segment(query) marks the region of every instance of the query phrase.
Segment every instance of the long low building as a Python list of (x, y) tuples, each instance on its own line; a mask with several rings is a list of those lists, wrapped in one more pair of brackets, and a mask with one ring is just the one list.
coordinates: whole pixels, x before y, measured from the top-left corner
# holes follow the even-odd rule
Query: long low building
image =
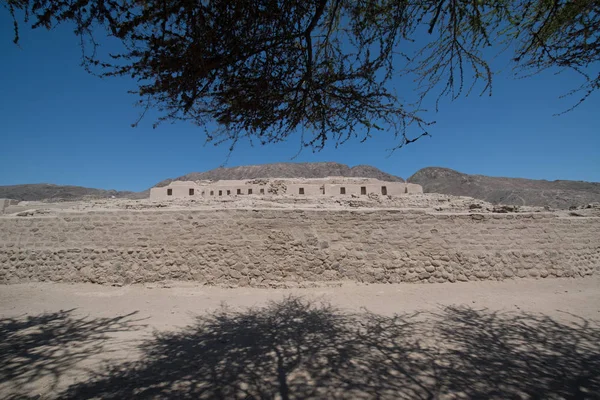
[(424, 193), (421, 185), (403, 182), (390, 182), (369, 178), (357, 178), (331, 177), (320, 179), (264, 179), (242, 180), (196, 181), (173, 181), (167, 186), (151, 188), (150, 193), (150, 200), (165, 200), (177, 198), (204, 197), (220, 197), (250, 195), (275, 196), (305, 196), (309, 197), (330, 196), (366, 196), (374, 194), (386, 196), (397, 196), (415, 193)]

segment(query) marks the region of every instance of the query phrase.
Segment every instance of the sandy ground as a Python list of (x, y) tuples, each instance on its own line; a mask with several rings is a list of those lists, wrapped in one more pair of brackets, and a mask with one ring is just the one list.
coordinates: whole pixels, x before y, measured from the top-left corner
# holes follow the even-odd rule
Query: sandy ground
[[(469, 397), (502, 398), (531, 398), (532, 391), (549, 390), (543, 398), (563, 397), (596, 398), (600, 395), (600, 277), (581, 279), (525, 280), (445, 284), (343, 285), (339, 287), (300, 289), (226, 289), (183, 284), (110, 287), (87, 284), (29, 284), (0, 286), (0, 398), (40, 395), (44, 398), (303, 398), (416, 398), (420, 397), (445, 398)], [(479, 355), (471, 365), (466, 362), (467, 356), (439, 350), (441, 341), (445, 350), (480, 344), (485, 347), (469, 349), (468, 356)], [(500, 368), (493, 362), (503, 362), (506, 377), (501, 374), (498, 381), (477, 375), (481, 371)], [(397, 354), (414, 354), (417, 342), (417, 359), (399, 357), (409, 364), (398, 366)], [(342, 373), (326, 372), (321, 363), (338, 365)], [(440, 378), (439, 369), (452, 363), (451, 370)], [(385, 353), (380, 348), (380, 343), (393, 343)], [(373, 372), (374, 366), (387, 365), (386, 371)], [(429, 357), (434, 360), (435, 368), (422, 361)], [(259, 380), (248, 371), (260, 371)], [(341, 356), (354, 353), (352, 361)], [(282, 387), (281, 372), (287, 373)], [(388, 353), (386, 360), (374, 358)], [(533, 347), (521, 349), (523, 342)], [(465, 375), (452, 375), (463, 370)]]
[(552, 210), (546, 207), (514, 206), (494, 205), (487, 202), (469, 197), (428, 193), (424, 194), (412, 194), (400, 196), (382, 196), (376, 195), (362, 196), (350, 195), (341, 197), (331, 196), (320, 197), (284, 195), (278, 196), (246, 195), (217, 198), (177, 198), (170, 200), (97, 199), (63, 202), (22, 201), (17, 205), (13, 205), (0, 212), (0, 218), (47, 216), (65, 215), (76, 212), (95, 212), (125, 210), (154, 211), (248, 209), (321, 210), (399, 210), (424, 213), (513, 213), (553, 213), (560, 217), (600, 217), (600, 204), (595, 203), (572, 210)]
[(560, 319), (564, 313), (572, 313), (585, 318), (600, 320), (600, 276), (580, 279), (525, 279), (496, 282), (492, 281), (432, 284), (375, 284), (365, 285), (350, 283), (337, 287), (294, 289), (267, 289), (245, 288), (229, 289), (205, 286), (182, 282), (114, 287), (90, 284), (67, 284), (45, 283), (7, 285), (0, 286), (0, 313), (4, 318), (74, 309), (74, 315), (107, 317), (136, 312), (145, 318), (147, 324), (159, 329), (169, 329), (188, 324), (195, 314), (208, 312), (218, 308), (224, 303), (237, 308), (260, 306), (272, 300), (277, 301), (290, 295), (326, 301), (342, 308), (355, 311), (365, 308), (372, 312), (385, 315), (418, 311), (431, 311), (448, 305), (467, 305), (471, 307), (510, 311), (518, 310), (542, 313)]
[[(426, 194), (413, 194), (401, 196), (382, 196), (376, 195), (362, 196), (350, 195), (341, 197), (331, 196), (322, 197), (283, 195), (274, 196), (270, 195), (237, 195), (220, 198), (175, 198), (171, 200), (153, 200), (105, 199), (59, 202), (22, 201), (17, 205), (10, 206), (5, 210), (5, 214), (10, 215), (27, 216), (28, 213), (34, 215), (89, 211), (124, 210), (162, 210), (169, 209), (173, 210), (188, 209), (208, 210), (235, 209), (332, 209), (336, 210), (345, 209), (418, 209), (430, 212), (491, 212), (496, 208), (492, 204), (472, 198), (430, 193)], [(542, 212), (547, 210), (541, 207), (521, 207), (517, 210), (524, 212)]]

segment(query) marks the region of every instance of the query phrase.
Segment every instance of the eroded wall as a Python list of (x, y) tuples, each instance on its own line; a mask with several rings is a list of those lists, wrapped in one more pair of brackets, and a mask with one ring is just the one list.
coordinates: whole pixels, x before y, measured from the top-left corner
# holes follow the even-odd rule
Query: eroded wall
[(389, 210), (365, 211), (305, 210), (266, 210), (111, 211), (57, 214), (51, 217), (0, 217), (0, 283), (40, 281), (85, 282), (120, 284), (166, 280), (190, 280), (213, 285), (248, 285), (266, 287), (349, 280), (363, 282), (435, 282), (536, 277), (584, 276), (600, 272), (600, 218), (560, 218), (553, 214), (505, 214), (447, 215)]
[[(282, 189), (276, 193), (294, 196), (334, 196), (367, 195), (371, 194), (399, 196), (411, 193), (424, 193), (420, 185), (401, 182), (387, 182), (370, 179), (360, 183), (335, 179), (331, 181), (323, 180), (319, 183), (304, 182), (287, 182), (283, 180), (277, 180), (268, 184), (253, 184), (248, 181), (219, 181), (212, 184), (199, 185), (192, 181), (178, 181), (172, 182), (167, 186), (150, 188), (150, 200), (166, 200), (180, 198), (211, 197), (259, 194), (274, 194), (271, 188), (276, 187)], [(331, 182), (338, 181), (336, 184)]]
[(18, 200), (2, 198), (0, 198), (0, 214), (4, 213), (5, 209), (12, 205), (16, 205), (20, 202)]
[(410, 183), (406, 183), (406, 190), (405, 188), (406, 193), (423, 193), (423, 188), (421, 185)]

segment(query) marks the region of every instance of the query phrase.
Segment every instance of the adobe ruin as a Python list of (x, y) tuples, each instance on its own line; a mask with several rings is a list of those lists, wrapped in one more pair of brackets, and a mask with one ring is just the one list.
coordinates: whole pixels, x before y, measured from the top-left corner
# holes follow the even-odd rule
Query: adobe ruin
[(366, 178), (329, 177), (318, 179), (264, 179), (242, 180), (196, 181), (173, 181), (169, 185), (161, 187), (155, 187), (150, 190), (150, 200), (165, 200), (181, 198), (190, 198), (199, 197), (203, 198), (251, 195), (300, 196), (310, 197), (331, 196), (366, 196), (375, 194), (386, 196), (398, 196), (415, 193), (424, 193), (421, 185), (403, 182), (393, 182), (383, 181), (376, 179)]

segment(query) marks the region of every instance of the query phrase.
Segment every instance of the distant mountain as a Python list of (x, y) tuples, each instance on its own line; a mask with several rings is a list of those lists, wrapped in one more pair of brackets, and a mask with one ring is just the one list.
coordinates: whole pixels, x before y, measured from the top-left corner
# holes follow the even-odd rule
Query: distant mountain
[(4, 186), (0, 186), (0, 198), (8, 198), (23, 201), (71, 201), (89, 199), (96, 199), (116, 197), (117, 198), (138, 198), (149, 197), (145, 194), (125, 191), (108, 190), (65, 185), (43, 184), (28, 184)]
[(461, 196), (469, 196), (496, 204), (503, 204), (537, 206), (548, 206), (554, 208), (564, 209), (574, 206), (580, 206), (595, 202), (600, 202), (600, 183), (562, 180), (551, 181), (516, 178), (494, 177), (464, 174), (449, 168), (429, 167), (420, 170), (410, 177), (407, 182), (422, 185), (425, 193), (438, 193)]
[[(516, 178), (506, 178), (464, 174), (448, 168), (430, 167), (420, 170), (408, 179), (408, 182), (422, 185), (425, 192), (430, 192), (471, 197), (497, 204), (503, 204), (537, 206), (545, 206), (564, 209), (573, 206), (580, 206), (595, 202), (600, 202), (600, 183), (561, 180), (555, 181), (536, 180)], [(331, 162), (319, 163), (282, 163), (214, 169), (206, 172), (195, 172), (177, 178), (164, 180), (155, 186), (164, 186), (175, 180), (239, 180), (261, 178), (322, 178), (330, 176), (361, 177), (374, 178), (386, 181), (403, 181), (402, 178), (386, 173), (372, 166), (362, 165), (351, 167), (343, 164)], [(136, 192), (96, 189), (77, 186), (66, 186), (47, 184), (25, 184), (23, 185), (0, 186), (0, 198), (36, 201), (67, 201), (108, 198), (112, 197), (136, 199), (147, 198), (150, 191)]]
[[(323, 162), (319, 163), (282, 163), (246, 166), (227, 168), (219, 168), (204, 172), (194, 172), (177, 178), (164, 180), (155, 186), (165, 186), (176, 180), (238, 180), (260, 178), (323, 178), (329, 176), (364, 177), (375, 178), (386, 181), (403, 181), (402, 178), (386, 173), (372, 166), (362, 165), (351, 167), (343, 164), (331, 162)], [(0, 198), (8, 198), (23, 201), (72, 201), (90, 199), (98, 199), (115, 197), (120, 198), (140, 199), (149, 197), (149, 190), (138, 192), (121, 191), (98, 189), (75, 186), (47, 184), (25, 184), (21, 185), (0, 186)]]
[(279, 163), (233, 167), (227, 168), (219, 168), (204, 172), (195, 172), (172, 179), (168, 179), (158, 183), (157, 187), (165, 186), (174, 181), (178, 181), (187, 180), (191, 181), (202, 180), (239, 180), (261, 178), (324, 178), (330, 176), (359, 177), (374, 178), (385, 181), (400, 182), (404, 181), (402, 178), (386, 173), (374, 167), (366, 165), (359, 165), (354, 167), (350, 167), (344, 164), (332, 162), (318, 162), (316, 163)]

